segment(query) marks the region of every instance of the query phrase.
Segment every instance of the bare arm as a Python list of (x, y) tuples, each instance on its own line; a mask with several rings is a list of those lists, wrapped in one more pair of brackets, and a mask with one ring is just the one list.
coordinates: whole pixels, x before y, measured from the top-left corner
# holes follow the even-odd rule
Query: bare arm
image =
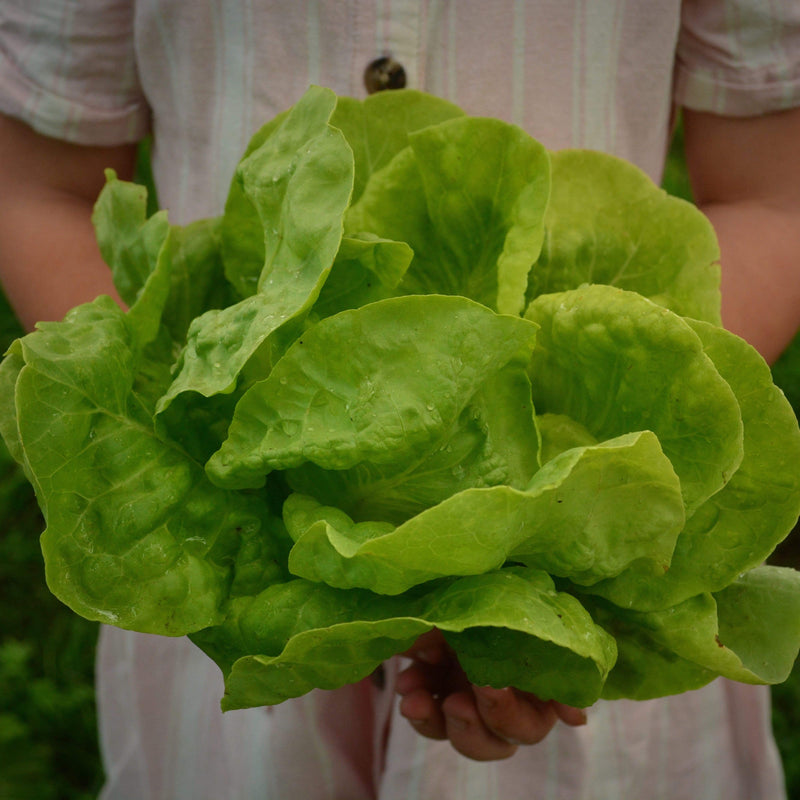
[(800, 327), (800, 109), (753, 118), (737, 119), (684, 110), (684, 119), (687, 162), (696, 202), (710, 219), (718, 234), (722, 256), (722, 312), (724, 325), (753, 344), (769, 362), (774, 362)]
[(40, 320), (59, 319), (72, 307), (102, 294), (108, 294), (118, 299), (111, 280), (111, 274), (100, 256), (90, 218), (93, 205), (104, 183), (104, 169), (111, 166), (122, 179), (132, 177), (136, 151), (136, 145), (113, 147), (84, 147), (41, 136), (22, 123), (0, 115), (0, 152), (4, 153), (0, 166), (0, 278), (7, 296), (25, 328), (29, 330)]

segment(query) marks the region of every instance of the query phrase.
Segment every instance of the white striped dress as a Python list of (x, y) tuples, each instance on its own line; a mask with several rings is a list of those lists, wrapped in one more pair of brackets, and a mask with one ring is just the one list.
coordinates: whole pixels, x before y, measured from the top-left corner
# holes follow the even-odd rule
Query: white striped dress
[[(154, 169), (160, 201), (177, 224), (220, 213), (233, 169), (254, 129), (297, 100), (310, 83), (325, 84), (341, 94), (364, 96), (364, 67), (378, 56), (390, 55), (404, 66), (408, 86), (443, 95), (469, 112), (517, 122), (551, 149), (572, 146), (602, 149), (635, 162), (659, 180), (675, 105), (735, 116), (755, 115), (800, 105), (800, 4), (795, 0), (423, 0), (326, 1), (196, 0), (2, 0), (0, 7), (0, 111), (21, 118), (45, 134), (85, 144), (121, 144), (154, 133)], [(221, 679), (216, 667), (187, 642), (103, 629), (98, 660), (98, 698), (108, 800), (254, 800), (412, 800), (780, 800), (784, 795), (780, 767), (769, 727), (769, 695), (764, 689), (717, 681), (702, 690), (659, 701), (597, 703), (583, 729), (558, 726), (541, 745), (522, 749), (509, 761), (479, 764), (457, 755), (448, 744), (421, 739), (396, 713), (390, 679), (382, 692), (367, 682), (335, 692), (317, 692), (279, 707), (220, 714)]]

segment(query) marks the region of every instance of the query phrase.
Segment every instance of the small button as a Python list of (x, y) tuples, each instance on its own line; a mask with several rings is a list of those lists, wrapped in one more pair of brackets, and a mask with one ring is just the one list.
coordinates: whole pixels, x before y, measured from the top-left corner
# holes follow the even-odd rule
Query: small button
[(400, 89), (406, 87), (406, 72), (402, 65), (390, 56), (383, 56), (372, 61), (366, 68), (364, 72), (364, 83), (368, 93), (370, 94), (389, 89)]

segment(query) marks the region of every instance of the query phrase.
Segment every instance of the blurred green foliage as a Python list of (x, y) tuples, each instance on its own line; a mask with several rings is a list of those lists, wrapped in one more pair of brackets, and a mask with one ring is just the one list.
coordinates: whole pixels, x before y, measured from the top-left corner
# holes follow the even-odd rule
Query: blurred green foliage
[[(87, 800), (97, 795), (102, 781), (96, 728), (93, 679), (97, 626), (73, 614), (50, 594), (46, 586), (38, 537), (45, 526), (30, 485), (0, 440), (0, 618), (3, 622), (0, 643), (0, 794), (1, 800)], [(22, 332), (4, 297), (0, 294), (0, 353)]]
[[(94, 687), (94, 656), (98, 628), (61, 605), (47, 590), (37, 537), (45, 527), (29, 484), (0, 441), (0, 618), (2, 622), (0, 652), (0, 800), (87, 800), (96, 796), (102, 781), (95, 716)], [(784, 762), (790, 799), (800, 800), (800, 669), (796, 669), (787, 682), (773, 689), (775, 733)], [(775, 377), (796, 409), (800, 411), (800, 336), (774, 368)], [(679, 127), (666, 164), (663, 185), (671, 193), (691, 200), (691, 191), (683, 160), (681, 131)], [(0, 353), (22, 332), (4, 297), (0, 294)], [(140, 151), (137, 180), (150, 188), (151, 209), (157, 207), (149, 164), (149, 142)], [(791, 549), (783, 549), (777, 559), (790, 564), (793, 558)]]
[(684, 156), (684, 142), (683, 129), (679, 119), (675, 129), (665, 164), (662, 179), (662, 187), (671, 194), (687, 200), (692, 201), (692, 192)]

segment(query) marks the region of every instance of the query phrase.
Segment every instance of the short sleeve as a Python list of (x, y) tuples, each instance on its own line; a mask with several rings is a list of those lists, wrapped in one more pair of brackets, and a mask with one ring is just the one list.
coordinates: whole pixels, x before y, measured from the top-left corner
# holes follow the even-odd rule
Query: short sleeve
[(682, 4), (681, 30), (677, 47), (674, 87), (674, 100), (678, 105), (728, 116), (753, 116), (800, 106), (800, 1), (791, 0), (689, 0)]
[(0, 15), (0, 111), (25, 122), (44, 135), (86, 145), (115, 145), (136, 141), (148, 132), (149, 110), (139, 84), (135, 57), (133, 0), (2, 0), (3, 9)]

